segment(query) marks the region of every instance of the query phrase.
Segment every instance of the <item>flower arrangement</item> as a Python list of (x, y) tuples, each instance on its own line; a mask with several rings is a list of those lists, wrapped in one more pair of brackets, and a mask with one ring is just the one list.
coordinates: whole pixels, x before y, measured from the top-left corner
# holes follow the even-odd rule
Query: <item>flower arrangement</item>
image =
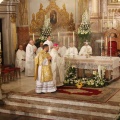
[(88, 23), (83, 22), (83, 24), (82, 22), (79, 28), (78, 27), (78, 32), (76, 33), (80, 36), (78, 37), (86, 38), (87, 40), (87, 38), (90, 34), (91, 33), (90, 28), (90, 24)]
[(64, 84), (75, 85), (76, 84), (75, 81), (77, 78), (77, 69), (76, 68), (72, 66), (73, 67), (68, 67), (66, 71), (66, 74)]
[(47, 25), (49, 26), (43, 25), (43, 28), (40, 29), (40, 36), (38, 40), (37, 38), (35, 45), (36, 43), (36, 47), (38, 45), (39, 47), (39, 43), (42, 42), (44, 43), (47, 39), (47, 36), (50, 35), (51, 35), (52, 29), (53, 28), (49, 25), (51, 24)]
[(89, 78), (77, 78), (77, 71), (75, 67), (69, 67), (67, 70), (65, 79), (64, 84), (65, 85), (76, 86), (77, 88), (81, 88), (82, 86), (87, 87), (92, 87), (97, 88), (102, 87), (106, 85), (106, 82), (104, 81), (106, 81), (104, 77), (100, 77), (99, 73), (97, 71), (93, 71), (93, 77)]
[(80, 39), (79, 46), (79, 49), (86, 40), (90, 41), (90, 33), (91, 35), (90, 23), (89, 14), (87, 10), (86, 9), (82, 16), (82, 21), (77, 31), (77, 35), (79, 36)]
[(50, 24), (50, 18), (47, 18), (45, 15), (45, 19), (43, 27), (40, 29), (40, 35), (39, 39), (37, 39), (35, 44), (36, 44), (37, 47), (41, 41), (42, 42), (44, 43), (47, 39), (47, 36), (51, 35), (52, 29), (51, 25)]

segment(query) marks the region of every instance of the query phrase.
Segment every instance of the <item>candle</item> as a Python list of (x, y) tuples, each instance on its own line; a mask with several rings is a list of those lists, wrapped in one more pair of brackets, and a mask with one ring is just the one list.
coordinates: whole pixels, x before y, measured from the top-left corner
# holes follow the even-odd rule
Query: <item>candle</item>
[(102, 36), (101, 38), (101, 49), (102, 47)]
[(70, 39), (68, 36), (68, 46), (69, 48)]
[(59, 40), (59, 36), (60, 36), (58, 31), (58, 42)]
[(103, 13), (103, 28), (104, 26), (104, 11)]
[(101, 57), (102, 55), (102, 36), (101, 38)]
[(63, 44), (65, 47), (65, 35), (63, 38)]
[(108, 13), (108, 26), (107, 26), (109, 29), (109, 10)]
[(34, 36), (34, 32), (33, 35), (33, 42), (35, 40)]
[(113, 14), (113, 18), (112, 27), (114, 27), (114, 11)]
[(45, 15), (45, 21), (47, 19), (47, 15)]
[(111, 42), (111, 36), (110, 39), (110, 58), (111, 56), (111, 47), (112, 49)]
[(106, 38), (106, 49), (108, 45), (107, 37)]
[(75, 32), (73, 32), (73, 46), (75, 46)]

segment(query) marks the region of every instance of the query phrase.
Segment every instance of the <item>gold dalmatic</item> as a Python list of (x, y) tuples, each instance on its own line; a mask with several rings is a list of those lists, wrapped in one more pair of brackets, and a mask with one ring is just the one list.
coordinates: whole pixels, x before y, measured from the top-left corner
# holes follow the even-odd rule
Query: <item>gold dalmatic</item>
[(42, 64), (45, 59), (51, 56), (50, 55), (50, 54), (45, 52), (43, 49), (36, 57), (35, 60), (35, 81), (38, 77), (38, 71), (39, 73), (38, 68), (40, 65), (42, 67), (41, 72), (41, 76), (40, 81), (42, 82), (46, 82), (54, 80), (53, 79), (52, 71), (50, 63), (50, 62), (49, 60), (47, 65), (44, 65)]

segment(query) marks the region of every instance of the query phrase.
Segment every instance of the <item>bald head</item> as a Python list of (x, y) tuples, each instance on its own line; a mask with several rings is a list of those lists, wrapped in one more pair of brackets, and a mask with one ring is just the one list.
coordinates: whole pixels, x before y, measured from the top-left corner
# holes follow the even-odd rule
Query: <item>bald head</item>
[(34, 45), (34, 41), (32, 39), (31, 41), (30, 39), (29, 44)]
[(70, 47), (73, 47), (73, 42), (70, 42), (69, 46), (70, 44)]
[(23, 50), (23, 45), (19, 45), (19, 49), (22, 50)]

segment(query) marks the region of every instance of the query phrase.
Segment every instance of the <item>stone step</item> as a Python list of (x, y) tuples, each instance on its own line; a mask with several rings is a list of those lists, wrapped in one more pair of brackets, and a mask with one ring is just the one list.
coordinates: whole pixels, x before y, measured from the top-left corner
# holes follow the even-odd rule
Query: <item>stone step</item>
[(7, 105), (3, 107), (0, 107), (0, 112), (2, 113), (6, 113), (20, 115), (34, 117), (45, 119), (58, 120), (116, 120), (116, 116), (108, 117), (99, 117), (91, 115), (86, 115), (75, 113), (62, 112), (49, 109), (49, 106), (48, 109), (40, 109), (34, 108), (34, 105), (33, 108), (30, 108), (18, 106), (13, 106)]
[(113, 109), (107, 109), (92, 107), (83, 106), (71, 105), (64, 104), (58, 103), (53, 103), (41, 101), (25, 100), (20, 99), (8, 98), (10, 99), (5, 99), (6, 106), (7, 105), (11, 105), (24, 107), (25, 106), (29, 108), (34, 108), (32, 107), (39, 109), (47, 109), (49, 105), (49, 107), (52, 111), (53, 110), (59, 111), (64, 112), (62, 111), (66, 112), (75, 113), (79, 113), (77, 114), (82, 113), (87, 115), (91, 114), (89, 115), (100, 116), (106, 116), (104, 117), (108, 116), (106, 117), (110, 116), (109, 117), (113, 115), (114, 114), (118, 114), (119, 112), (119, 110)]
[(44, 102), (42, 101), (56, 104), (60, 104), (58, 103), (62, 104), (67, 105), (73, 105), (83, 107), (88, 107), (99, 108), (111, 110), (115, 110), (120, 111), (120, 106), (116, 105), (113, 105), (105, 103), (102, 103), (98, 104), (100, 103), (86, 102), (82, 101), (81, 103), (81, 101), (69, 100), (60, 99), (49, 97), (34, 96), (30, 96), (26, 95), (28, 96), (24, 95), (14, 94), (13, 95), (11, 94), (7, 97), (10, 98), (22, 100), (29, 100), (39, 102)]

